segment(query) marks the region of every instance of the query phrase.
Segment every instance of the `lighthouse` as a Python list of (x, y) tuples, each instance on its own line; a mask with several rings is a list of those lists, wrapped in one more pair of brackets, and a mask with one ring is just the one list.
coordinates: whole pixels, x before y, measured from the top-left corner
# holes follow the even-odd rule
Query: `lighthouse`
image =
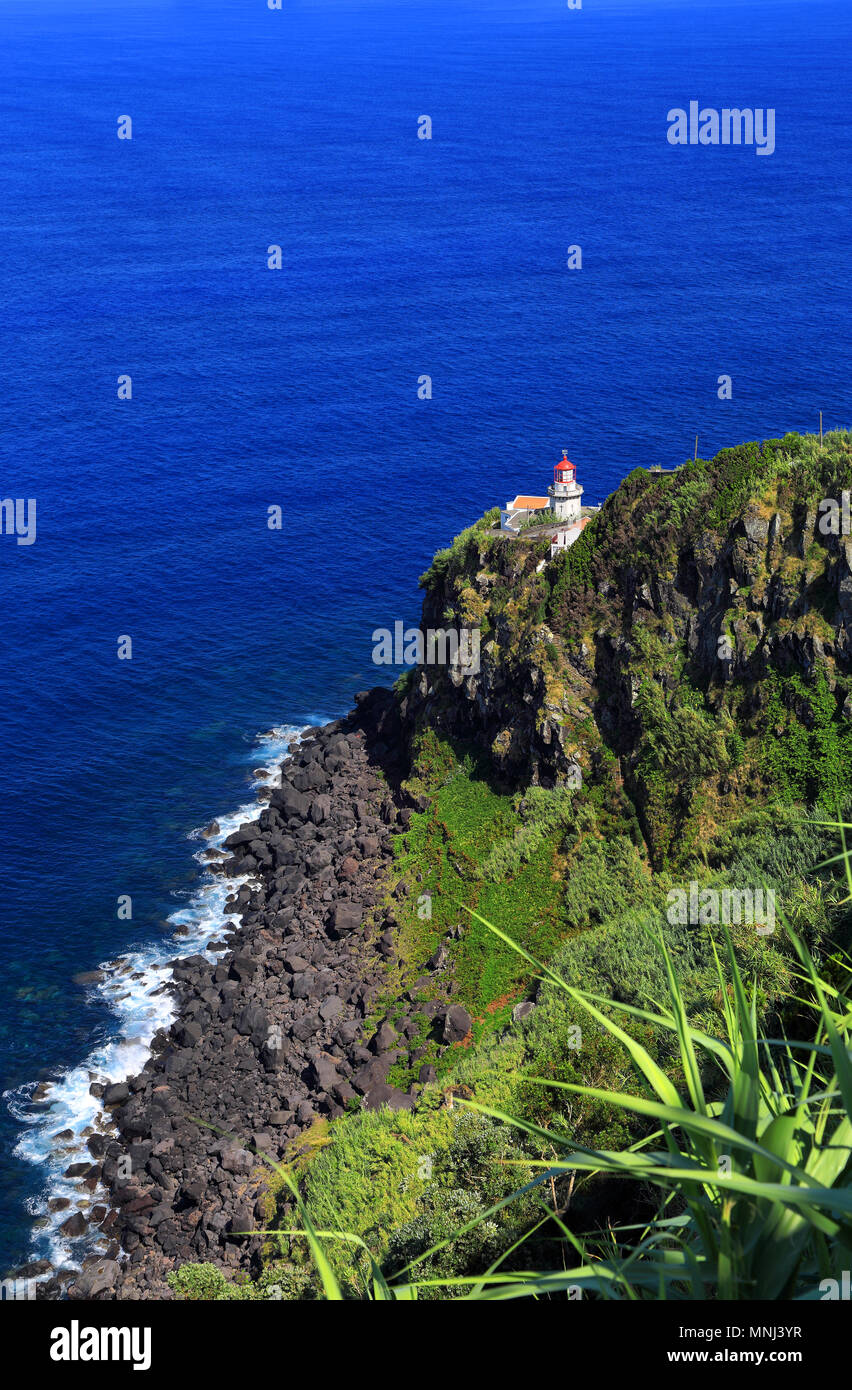
[(580, 521), (581, 513), (581, 500), (583, 489), (577, 484), (575, 467), (567, 458), (567, 450), (563, 450), (563, 459), (554, 466), (554, 482), (548, 489), (548, 504), (552, 515), (562, 523), (576, 523)]

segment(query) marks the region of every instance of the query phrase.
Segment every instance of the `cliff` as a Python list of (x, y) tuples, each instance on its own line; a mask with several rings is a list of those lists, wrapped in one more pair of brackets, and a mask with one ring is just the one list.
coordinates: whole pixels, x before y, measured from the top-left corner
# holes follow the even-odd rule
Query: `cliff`
[(480, 627), (480, 671), (462, 677), (445, 666), (421, 667), (410, 682), (402, 706), (412, 743), (426, 726), (478, 742), (508, 782), (549, 786), (581, 773), (584, 782), (624, 787), (636, 807), (656, 865), (665, 862), (747, 803), (778, 796), (799, 802), (847, 788), (852, 704), (852, 544), (843, 530), (843, 491), (852, 482), (852, 439), (840, 431), (820, 440), (801, 436), (741, 445), (668, 474), (635, 470), (612, 494), (572, 548), (551, 560), (547, 541), (506, 538), (487, 516), (437, 556), (424, 577), (423, 627)]

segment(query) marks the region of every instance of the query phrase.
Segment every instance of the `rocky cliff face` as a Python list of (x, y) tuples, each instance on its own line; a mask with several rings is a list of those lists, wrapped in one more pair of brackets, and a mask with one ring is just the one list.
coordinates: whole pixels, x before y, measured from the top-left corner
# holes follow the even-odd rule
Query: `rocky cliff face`
[(699, 809), (719, 819), (724, 799), (781, 792), (790, 799), (809, 799), (837, 780), (852, 704), (852, 541), (843, 532), (843, 489), (852, 486), (852, 436), (840, 432), (819, 441), (798, 436), (732, 449), (668, 475), (634, 471), (609, 499), (572, 549), (551, 561), (547, 541), (505, 538), (486, 518), (439, 555), (424, 578), (423, 628), (480, 627), (481, 670), (466, 674), (446, 666), (422, 666), (411, 681), (402, 710), (412, 739), (428, 724), (487, 746), (498, 770), (512, 780), (550, 784), (580, 773), (593, 784), (609, 777), (630, 791), (657, 859), (666, 857), (675, 832)]
[(546, 589), (537, 568), (547, 548), (534, 541), (515, 541), (484, 527), (473, 531), (447, 564), (434, 567), (426, 580), (421, 629), (479, 627), (481, 634), (478, 672), (467, 674), (448, 666), (424, 665), (417, 670), (403, 704), (403, 714), (410, 731), (427, 725), (460, 737), (473, 738), (489, 747), (497, 767), (510, 778), (551, 780), (566, 775), (579, 753), (574, 740), (575, 727), (592, 706), (594, 670), (580, 651), (569, 662), (556, 660), (555, 636), (545, 620), (542, 605)]

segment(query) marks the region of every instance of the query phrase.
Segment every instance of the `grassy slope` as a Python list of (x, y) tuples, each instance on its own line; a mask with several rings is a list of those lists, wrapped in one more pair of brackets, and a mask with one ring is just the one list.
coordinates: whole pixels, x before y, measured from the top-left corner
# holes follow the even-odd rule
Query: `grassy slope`
[[(589, 1146), (624, 1147), (639, 1131), (609, 1105), (552, 1092), (531, 1079), (552, 1077), (611, 1090), (630, 1090), (636, 1083), (624, 1051), (597, 1025), (575, 1011), (563, 995), (547, 986), (540, 990), (537, 1007), (526, 1021), (504, 1028), (492, 1017), (484, 1019), (473, 1046), (450, 1049), (435, 1087), (426, 1088), (416, 1114), (378, 1113), (356, 1116), (332, 1127), (332, 1141), (306, 1169), (304, 1191), (316, 1222), (363, 1236), (390, 1272), (424, 1250), (458, 1224), (521, 1184), (526, 1170), (495, 1163), (502, 1140), (491, 1122), (446, 1108), (449, 1092), (565, 1132)], [(672, 878), (636, 876), (625, 875), (625, 864), (638, 857), (634, 846), (623, 837), (603, 845), (587, 832), (584, 839), (590, 872), (573, 894), (573, 932), (550, 957), (550, 965), (571, 984), (641, 1006), (666, 995), (662, 965), (645, 931), (662, 932), (673, 954), (693, 1020), (712, 1033), (721, 1029), (721, 1007), (711, 946), (712, 932), (668, 924), (664, 899)], [(763, 882), (774, 887), (788, 917), (813, 943), (846, 931), (845, 918), (834, 908), (828, 879), (802, 879), (831, 849), (833, 838), (791, 810), (772, 813), (755, 813), (720, 839), (716, 850), (688, 865), (702, 886)], [(791, 961), (781, 941), (758, 937), (750, 927), (733, 928), (738, 961), (757, 986), (760, 1015), (771, 1020), (792, 990)], [(484, 1239), (451, 1246), (428, 1266), (436, 1274), (479, 1270), (536, 1218), (537, 1204), (531, 1197), (519, 1209), (509, 1208), (486, 1228), (494, 1249)], [(579, 1230), (618, 1212), (624, 1194), (599, 1180), (583, 1179), (572, 1197)], [(505, 928), (520, 938), (533, 936), (538, 925), (534, 901), (507, 894), (502, 900)], [(635, 1032), (676, 1079), (679, 1072), (674, 1052), (640, 1024)], [(476, 803), (483, 792), (459, 770), (448, 782), (457, 805)], [(491, 973), (471, 969), (468, 976), (479, 995), (460, 995), (472, 1008), (495, 987)], [(517, 963), (505, 962), (497, 987), (506, 987), (511, 977), (522, 991), (534, 984), (533, 971), (519, 976)], [(459, 1141), (459, 1126), (477, 1128), (479, 1149), (492, 1155), (489, 1163), (471, 1161), (471, 1144)], [(335, 1250), (334, 1259), (341, 1277), (354, 1275), (352, 1253)], [(480, 939), (473, 933), (464, 944), (468, 961), (476, 961)], [(508, 912), (504, 903), (513, 896), (516, 908)], [(600, 922), (600, 903), (611, 903)], [(570, 911), (561, 894), (564, 922)], [(527, 1148), (536, 1158), (548, 1152)], [(523, 1153), (514, 1138), (517, 1161)]]

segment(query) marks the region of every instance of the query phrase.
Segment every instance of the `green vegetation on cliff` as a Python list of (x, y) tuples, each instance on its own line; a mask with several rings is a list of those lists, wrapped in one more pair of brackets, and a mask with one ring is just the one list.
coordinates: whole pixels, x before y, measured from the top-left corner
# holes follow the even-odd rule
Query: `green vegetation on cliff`
[[(834, 821), (852, 800), (852, 538), (823, 532), (820, 503), (852, 486), (852, 434), (748, 443), (669, 473), (631, 472), (569, 551), (550, 560), (548, 542), (500, 534), (490, 513), (439, 553), (424, 576), (423, 627), (478, 625), (482, 632), (481, 669), (460, 679), (441, 667), (420, 668), (398, 690), (410, 751), (408, 827), (399, 836), (386, 899), (394, 914), (396, 951), (374, 1016), (393, 1019), (402, 999), (460, 1003), (473, 1019), (469, 1036), (445, 1049), (425, 1026), (390, 1079), (418, 1096), (413, 1112), (353, 1113), (333, 1123), (300, 1175), (300, 1197), (313, 1226), (364, 1242), (329, 1240), (325, 1253), (345, 1295), (361, 1297), (372, 1259), (385, 1276), (433, 1278), (420, 1297), (464, 1296), (477, 1274), (564, 1268), (566, 1228), (601, 1261), (605, 1226), (657, 1219), (656, 1177), (637, 1165), (635, 1182), (615, 1177), (615, 1158), (654, 1134), (653, 1068), (683, 1095), (700, 1095), (733, 1125), (712, 1047), (693, 1063), (685, 1029), (711, 1041), (750, 1028), (808, 1043), (847, 1025), (843, 1005), (821, 1006), (819, 990), (845, 990), (850, 908), (831, 859), (840, 847)], [(270, 1265), (290, 1297), (321, 1296), (306, 1241), (291, 1235), (270, 1243)], [(684, 921), (670, 908), (674, 895), (716, 904), (742, 892), (773, 904), (772, 913)], [(807, 1221), (799, 1255), (771, 1297), (801, 1295), (816, 1266)], [(674, 1185), (675, 1210), (693, 1214), (708, 1241), (719, 1211), (700, 1212), (691, 1184)], [(670, 1132), (688, 1155), (707, 1154), (684, 1112)], [(761, 1296), (743, 1253), (731, 1252), (741, 1277), (731, 1297)], [(792, 1115), (800, 1074), (789, 1057), (780, 1065)], [(276, 1221), (288, 1229), (301, 1217), (284, 1185)], [(653, 1248), (679, 1258), (679, 1239), (661, 1229)], [(744, 1230), (754, 1217), (745, 1188), (737, 1197)], [(805, 955), (824, 984), (802, 983)], [(630, 1042), (612, 1025), (629, 1011)], [(578, 1274), (580, 1286), (601, 1295), (600, 1282)], [(764, 1180), (770, 1171), (760, 1159), (748, 1181)], [(434, 1066), (434, 1080), (418, 1082), (423, 1063)], [(627, 1234), (615, 1241), (618, 1258), (631, 1246)], [(660, 1027), (660, 1013), (684, 1026)], [(752, 999), (742, 1015), (743, 980)], [(832, 1181), (846, 1182), (846, 1160)]]
[(509, 540), (483, 522), (463, 533), (425, 578), (424, 624), (462, 622), (463, 594), (475, 593), (482, 605), (482, 670), (455, 687), (443, 669), (429, 668), (411, 688), (406, 704), (412, 722), (474, 739), (489, 752), (495, 771), (519, 787), (563, 781), (576, 765), (588, 789), (608, 784), (607, 794), (627, 794), (656, 869), (678, 859), (744, 806), (775, 799), (800, 803), (849, 794), (852, 693), (852, 538), (832, 534), (820, 504), (852, 485), (852, 435), (835, 431), (820, 440), (798, 436), (739, 446), (667, 474), (634, 470), (605, 503), (572, 548), (551, 560), (546, 542)]

